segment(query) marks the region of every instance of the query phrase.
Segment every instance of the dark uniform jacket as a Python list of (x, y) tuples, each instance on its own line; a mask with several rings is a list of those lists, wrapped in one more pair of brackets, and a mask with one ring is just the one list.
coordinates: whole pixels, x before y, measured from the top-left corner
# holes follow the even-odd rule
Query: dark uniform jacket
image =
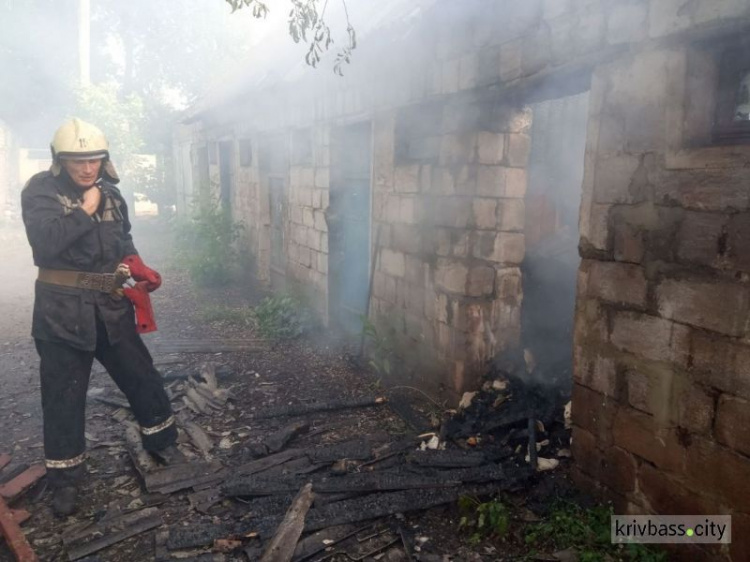
[[(64, 171), (56, 177), (51, 172), (42, 172), (32, 177), (22, 192), (22, 214), (35, 265), (41, 268), (100, 273), (113, 273), (124, 256), (137, 253), (132, 241), (126, 204), (118, 189), (111, 183), (104, 183), (102, 189), (102, 202), (97, 213), (90, 217), (80, 208), (83, 193)], [(129, 299), (94, 290), (54, 285), (36, 281), (32, 336), (41, 340), (64, 343), (83, 350), (94, 350), (96, 346), (96, 315), (103, 319), (110, 344), (117, 343), (125, 333), (131, 332), (135, 320), (132, 306)]]

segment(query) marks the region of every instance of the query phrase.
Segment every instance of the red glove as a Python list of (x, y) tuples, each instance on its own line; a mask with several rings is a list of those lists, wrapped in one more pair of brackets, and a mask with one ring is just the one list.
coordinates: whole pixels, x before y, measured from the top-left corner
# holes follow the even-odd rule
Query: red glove
[(123, 288), (124, 295), (134, 304), (136, 319), (136, 332), (140, 334), (156, 331), (157, 329), (154, 318), (147, 281), (140, 281), (132, 287), (127, 287)]
[(145, 265), (139, 255), (133, 254), (125, 257), (121, 262), (129, 266), (132, 278), (137, 282), (147, 282), (146, 287), (150, 293), (151, 292), (159, 288), (162, 282), (160, 274), (154, 270)]

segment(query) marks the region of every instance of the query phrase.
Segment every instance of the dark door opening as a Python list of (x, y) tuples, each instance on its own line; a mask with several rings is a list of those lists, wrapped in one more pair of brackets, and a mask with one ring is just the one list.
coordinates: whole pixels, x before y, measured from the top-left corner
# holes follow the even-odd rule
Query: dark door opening
[(222, 141), (219, 145), (220, 188), (220, 199), (223, 210), (231, 215), (232, 205), (233, 162), (233, 147), (234, 143), (231, 141)]
[(537, 379), (565, 389), (569, 388), (572, 382), (572, 346), (577, 274), (580, 261), (577, 247), (579, 238), (578, 225), (584, 167), (584, 158), (588, 118), (588, 93), (533, 104), (532, 146), (529, 167), (529, 181), (525, 204), (526, 209), (525, 226), (526, 254), (522, 265), (524, 297), (521, 316), (522, 338), (527, 367)]
[(371, 177), (371, 124), (366, 123), (339, 128), (332, 137), (332, 164), (329, 206), (327, 216), (329, 232), (329, 316), (333, 324), (348, 333), (360, 333), (362, 326), (361, 316), (366, 314), (370, 259)]
[(259, 163), (261, 171), (261, 179), (268, 194), (270, 225), (270, 277), (271, 285), (276, 288), (284, 288), (286, 281), (286, 261), (285, 234), (287, 210), (287, 194), (288, 162), (285, 137), (281, 134), (267, 137), (261, 145)]

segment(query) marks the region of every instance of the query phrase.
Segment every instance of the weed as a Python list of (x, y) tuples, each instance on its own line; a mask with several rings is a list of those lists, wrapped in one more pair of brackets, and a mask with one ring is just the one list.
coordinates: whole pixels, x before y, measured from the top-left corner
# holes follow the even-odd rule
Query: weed
[(667, 562), (666, 554), (639, 544), (630, 544), (625, 547), (611, 544), (610, 518), (614, 511), (609, 506), (597, 506), (587, 509), (568, 501), (561, 501), (554, 505), (549, 517), (543, 521), (532, 525), (526, 530), (525, 542), (534, 549), (561, 550), (572, 547), (578, 551), (580, 562), (602, 562), (607, 559), (608, 555), (635, 562)]
[(204, 196), (195, 201), (193, 216), (188, 220), (176, 223), (176, 255), (181, 266), (186, 267), (194, 284), (202, 286), (214, 286), (226, 284), (230, 279), (232, 270), (239, 261), (239, 254), (236, 245), (243, 227), (240, 223), (236, 222), (209, 197)]
[(458, 528), (465, 528), (470, 530), (469, 542), (474, 545), (478, 544), (483, 538), (492, 536), (500, 538), (505, 536), (508, 532), (510, 524), (510, 509), (499, 498), (486, 502), (482, 502), (477, 498), (469, 496), (462, 496), (459, 500), (459, 509), (462, 514)]
[(395, 349), (394, 340), (391, 333), (384, 333), (378, 329), (372, 321), (366, 315), (359, 316), (363, 326), (363, 335), (370, 341), (369, 365), (378, 375), (387, 376), (391, 374), (392, 370), (392, 360), (395, 355)]
[(302, 335), (310, 329), (313, 323), (312, 315), (309, 308), (303, 304), (299, 298), (287, 295), (280, 295), (265, 298), (253, 311), (259, 334), (270, 339), (293, 339)]
[(238, 326), (251, 326), (254, 322), (254, 312), (250, 307), (233, 308), (221, 305), (210, 305), (202, 308), (199, 313), (200, 319), (204, 322), (221, 322)]

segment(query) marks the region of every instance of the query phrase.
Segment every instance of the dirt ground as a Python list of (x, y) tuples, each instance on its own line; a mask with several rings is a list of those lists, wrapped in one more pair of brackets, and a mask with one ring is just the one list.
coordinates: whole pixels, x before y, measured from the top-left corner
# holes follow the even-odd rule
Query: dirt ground
[[(230, 389), (230, 399), (224, 411), (194, 416), (214, 442), (213, 457), (230, 467), (247, 458), (246, 447), (261, 436), (284, 425), (283, 420), (248, 421), (256, 408), (376, 394), (382, 391), (371, 375), (353, 365), (347, 347), (318, 333), (314, 339), (275, 345), (261, 351), (155, 356), (156, 365), (165, 373), (194, 368), (208, 361), (219, 367), (219, 386)], [(0, 232), (0, 259), (5, 269), (0, 297), (0, 382), (3, 391), (0, 401), (0, 451), (13, 454), (13, 463), (38, 463), (43, 461), (37, 357), (29, 334), (35, 272), (23, 231), (6, 228)], [(48, 506), (49, 496), (43, 481), (17, 504), (33, 513), (23, 529), (42, 560), (65, 560), (61, 537), (80, 522), (100, 518), (111, 504), (127, 506), (146, 494), (123, 445), (123, 427), (112, 417), (117, 408), (96, 401), (93, 396), (115, 392), (114, 384), (100, 368), (94, 367), (87, 410), (87, 434), (90, 478), (85, 482), (81, 511), (67, 521), (54, 518)], [(146, 337), (147, 341), (188, 338), (254, 338), (251, 325), (223, 320), (205, 321), (205, 311), (222, 305), (240, 309), (257, 303), (264, 294), (240, 276), (230, 287), (214, 290), (195, 290), (170, 255), (169, 228), (153, 219), (136, 221), (133, 237), (145, 261), (163, 273), (164, 286), (152, 296), (160, 332)], [(459, 530), (459, 514), (454, 505), (407, 516), (405, 522), (418, 541), (419, 560), (454, 561), (517, 559), (521, 554), (515, 546), (510, 556), (504, 543), (484, 541), (469, 546), (468, 534)], [(410, 429), (388, 406), (312, 415), (310, 435), (299, 438), (299, 446), (332, 443), (357, 436), (387, 433), (397, 437)], [(217, 522), (242, 513), (243, 504), (227, 500), (209, 515), (199, 515), (190, 509), (185, 494), (176, 493), (160, 506), (165, 523), (171, 527)], [(154, 561), (154, 534), (151, 530), (100, 552), (90, 560), (119, 561)], [(569, 488), (563, 469), (543, 482), (546, 494), (557, 488)], [(0, 561), (13, 560), (4, 545), (0, 547)], [(241, 552), (227, 559), (246, 560)]]

